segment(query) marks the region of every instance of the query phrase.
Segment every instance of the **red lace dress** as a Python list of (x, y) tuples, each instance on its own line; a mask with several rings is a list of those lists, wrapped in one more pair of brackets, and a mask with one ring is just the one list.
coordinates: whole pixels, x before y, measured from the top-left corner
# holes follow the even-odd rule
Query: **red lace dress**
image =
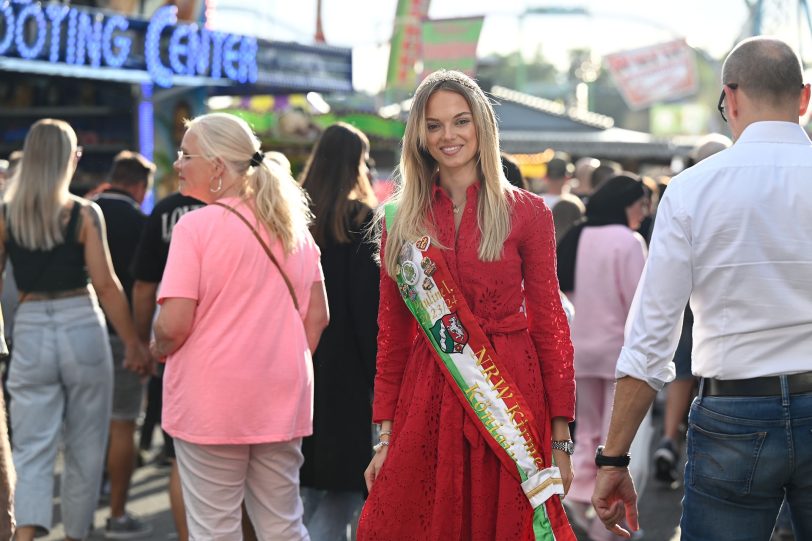
[[(480, 434), (446, 380), (428, 342), (405, 305), (393, 280), (382, 270), (377, 363), (373, 412), (373, 421), (393, 420), (393, 432), (387, 458), (362, 511), (358, 529), (358, 541), (401, 540), (483, 541), (532, 539), (532, 510), (517, 480), (506, 470)], [(571, 341), (567, 321), (560, 302), (555, 266), (555, 245), (552, 215), (541, 198), (523, 191), (517, 195), (511, 214), (512, 230), (505, 243), (503, 257), (497, 262), (480, 262), (477, 255), (480, 238), (476, 216), (479, 184), (468, 188), (467, 201), (456, 241), (452, 202), (440, 188), (434, 190), (433, 210), (440, 242), (450, 248), (443, 252), (451, 273), (489, 339), (515, 379), (535, 417), (546, 464), (550, 464), (551, 417), (573, 418), (575, 391)]]

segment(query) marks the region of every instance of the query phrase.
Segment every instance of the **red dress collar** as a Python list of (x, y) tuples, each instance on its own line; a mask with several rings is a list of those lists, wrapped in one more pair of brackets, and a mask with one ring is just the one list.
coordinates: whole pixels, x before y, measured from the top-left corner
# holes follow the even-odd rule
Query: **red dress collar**
[[(448, 194), (440, 187), (439, 182), (439, 176), (436, 176), (432, 187), (432, 195), (435, 200), (439, 197), (443, 197), (450, 201)], [(466, 189), (466, 197), (474, 196), (478, 196), (481, 189), (481, 181), (474, 183)]]

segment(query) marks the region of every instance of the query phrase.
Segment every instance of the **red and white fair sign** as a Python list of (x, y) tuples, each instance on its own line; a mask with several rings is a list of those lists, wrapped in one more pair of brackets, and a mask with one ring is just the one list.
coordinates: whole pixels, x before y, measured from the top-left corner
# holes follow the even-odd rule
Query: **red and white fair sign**
[(654, 104), (678, 99), (694, 94), (698, 89), (698, 77), (695, 52), (683, 39), (666, 43), (610, 54), (604, 58), (616, 84), (628, 106), (635, 111)]

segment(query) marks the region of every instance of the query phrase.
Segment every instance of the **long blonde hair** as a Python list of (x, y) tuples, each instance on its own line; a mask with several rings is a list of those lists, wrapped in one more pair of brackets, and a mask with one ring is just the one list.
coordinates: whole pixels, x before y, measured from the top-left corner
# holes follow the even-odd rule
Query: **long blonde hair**
[[(438, 166), (427, 150), (426, 106), (431, 95), (440, 90), (454, 92), (465, 98), (471, 110), (479, 147), (477, 164), (481, 187), (478, 203), (477, 218), (481, 236), (478, 252), (481, 261), (495, 261), (501, 257), (503, 245), (510, 232), (510, 219), (509, 200), (514, 196), (514, 189), (505, 178), (501, 165), (497, 120), (491, 103), (476, 83), (462, 72), (439, 70), (428, 76), (417, 88), (412, 103), (403, 139), (399, 173), (400, 183), (392, 199), (397, 208), (397, 214), (387, 235), (387, 244), (383, 260), (387, 273), (394, 277), (398, 256), (404, 243), (415, 240), (426, 234), (436, 236), (432, 208), (432, 193)], [(384, 211), (382, 206), (377, 212), (376, 225), (380, 226), (384, 219)]]
[(252, 203), (257, 218), (271, 235), (279, 239), (287, 253), (292, 252), (312, 219), (306, 194), (288, 172), (276, 161), (266, 157), (257, 167), (251, 164), (252, 157), (260, 150), (260, 142), (246, 122), (237, 116), (225, 113), (210, 113), (186, 122), (187, 130), (195, 135), (202, 155), (208, 159), (220, 159), (228, 171), (242, 182), (240, 196), (244, 201)]
[(30, 250), (49, 250), (65, 241), (60, 214), (70, 197), (68, 188), (75, 168), (74, 158), (77, 148), (77, 138), (75, 132), (67, 122), (54, 119), (42, 119), (33, 124), (25, 138), (23, 157), (10, 182), (3, 199), (7, 202), (8, 223), (15, 241), (21, 246)]

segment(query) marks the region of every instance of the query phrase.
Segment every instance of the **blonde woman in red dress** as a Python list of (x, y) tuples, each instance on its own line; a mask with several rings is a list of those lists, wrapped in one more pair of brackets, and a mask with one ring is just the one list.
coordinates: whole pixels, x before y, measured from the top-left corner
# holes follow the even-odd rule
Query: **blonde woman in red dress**
[(416, 91), (403, 141), (399, 190), (378, 218), (382, 225), (378, 352), (372, 420), (381, 425), (381, 440), (365, 475), (370, 494), (359, 521), (358, 540), (575, 540), (559, 501), (572, 482), (569, 423), (574, 415), (573, 353), (566, 317), (560, 302), (555, 267), (555, 243), (552, 216), (540, 197), (509, 185), (501, 169), (497, 126), (492, 106), (480, 88), (460, 72), (438, 71), (426, 78)]

